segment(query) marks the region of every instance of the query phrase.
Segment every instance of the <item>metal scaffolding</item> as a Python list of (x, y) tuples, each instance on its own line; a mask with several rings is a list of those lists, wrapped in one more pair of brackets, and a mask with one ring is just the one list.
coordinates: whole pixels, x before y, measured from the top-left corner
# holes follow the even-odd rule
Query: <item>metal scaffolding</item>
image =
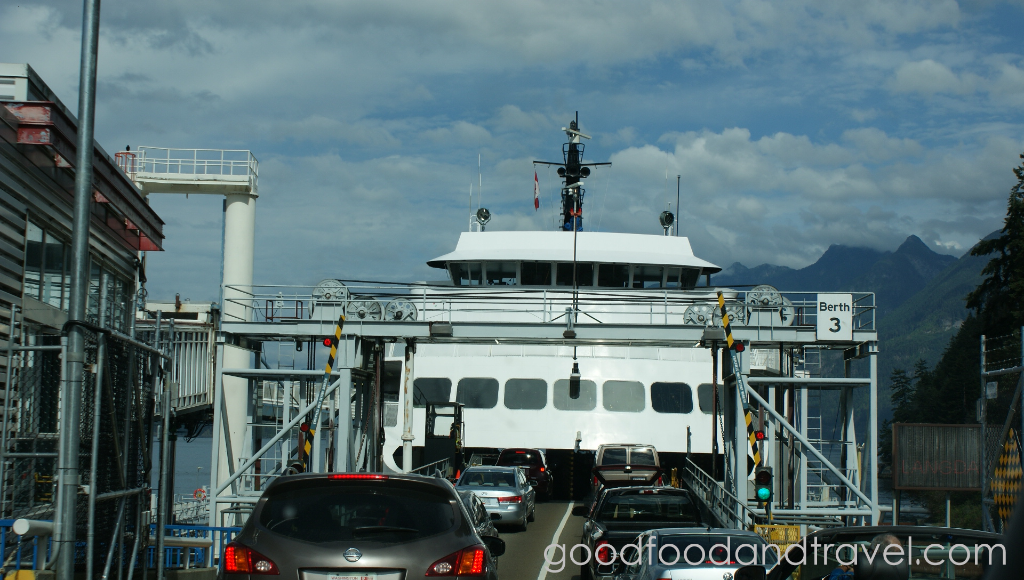
[[(694, 323), (693, 312), (713, 309), (714, 294), (707, 290), (623, 294), (604, 291), (580, 291), (574, 303), (570, 292), (539, 289), (480, 288), (463, 289), (425, 284), (339, 284), (339, 292), (328, 296), (319, 288), (292, 286), (252, 286), (229, 288), (232, 298), (218, 334), (210, 524), (241, 523), (268, 479), (290, 471), (302, 436), (301, 426), (313, 413), (317, 397), (312, 380), (324, 374), (310, 357), (305, 365), (295, 363), (295, 352), (332, 334), (338, 313), (348, 312), (334, 373), (327, 385), (321, 423), (332, 435), (315, 439), (314, 471), (381, 470), (379, 423), (385, 411), (379, 388), (383, 348), (394, 343), (396, 357), (403, 342), (516, 345), (705, 347), (719, 349), (725, 342), (715, 334), (717, 319), (709, 314), (706, 323)], [(853, 293), (852, 331), (845, 340), (820, 340), (816, 333), (817, 294), (788, 292), (776, 308), (753, 305), (751, 292), (728, 291), (726, 309), (747, 314), (733, 323), (733, 336), (748, 347), (739, 371), (759, 426), (775, 438), (777, 450), (762, 447), (761, 455), (788, 488), (777, 494), (772, 507), (776, 520), (819, 525), (841, 525), (852, 520), (878, 523), (877, 446), (877, 336), (873, 293)], [(724, 483), (692, 471), (691, 487), (704, 489), (704, 499), (721, 511), (723, 521), (743, 526), (768, 515), (749, 501), (745, 461), (749, 447), (739, 389), (724, 389), (723, 414), (727, 472)], [(837, 438), (808, 437), (809, 400), (814, 393), (837, 391), (841, 410)], [(816, 377), (795, 360), (816, 348), (844, 354), (843, 377)], [(862, 466), (854, 426), (854, 395), (868, 389), (867, 453)], [(245, 421), (233, 420), (226, 409), (243, 404), (240, 400), (227, 401), (220, 385), (226, 376), (248, 381)], [(255, 364), (247, 369), (225, 365), (224, 352), (234, 349), (251, 350)], [(766, 376), (751, 376), (750, 357), (775, 356), (778, 371)], [(867, 376), (850, 376), (852, 359), (868, 358)], [(407, 310), (410, 303), (415, 316), (380, 317), (380, 312)], [(808, 485), (817, 487), (817, 494), (806, 494)]]

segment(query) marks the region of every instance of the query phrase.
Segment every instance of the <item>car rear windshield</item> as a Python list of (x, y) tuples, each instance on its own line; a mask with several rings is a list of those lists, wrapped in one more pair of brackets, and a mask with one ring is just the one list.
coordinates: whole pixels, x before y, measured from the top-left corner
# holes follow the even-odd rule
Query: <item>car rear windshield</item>
[(451, 529), (455, 523), (455, 516), (448, 493), (441, 489), (425, 485), (399, 486), (377, 481), (372, 485), (355, 485), (337, 482), (317, 483), (310, 485), (290, 485), (270, 494), (260, 513), (259, 522), (261, 526), (274, 533), (299, 540), (315, 543), (324, 543), (354, 540), (377, 541), (384, 543), (406, 542), (435, 535)]
[(515, 487), (516, 483), (514, 474), (507, 472), (483, 471), (469, 471), (463, 475), (459, 482), (459, 486), (490, 487), (502, 487), (504, 488)]
[(497, 462), (498, 465), (509, 466), (528, 466), (541, 465), (539, 454), (527, 451), (513, 452), (506, 451), (501, 453)]
[(627, 450), (624, 448), (606, 448), (602, 454), (601, 465), (623, 465), (627, 463)]
[(633, 449), (630, 453), (630, 465), (642, 465), (653, 466), (657, 464), (655, 457), (655, 453), (653, 449)]
[(622, 493), (609, 494), (602, 503), (598, 518), (603, 521), (664, 522), (688, 524), (700, 524), (700, 518), (697, 509), (687, 494), (658, 492), (651, 490), (630, 490)]
[[(689, 536), (683, 535), (662, 537), (659, 542), (659, 554), (669, 562), (675, 559), (677, 549), (679, 554), (679, 562), (696, 563), (700, 560), (705, 566), (724, 565), (750, 565), (754, 564), (774, 566), (778, 559), (775, 547), (770, 546), (763, 541), (749, 536), (711, 535)], [(662, 551), (662, 546), (675, 545), (675, 550), (668, 548)]]

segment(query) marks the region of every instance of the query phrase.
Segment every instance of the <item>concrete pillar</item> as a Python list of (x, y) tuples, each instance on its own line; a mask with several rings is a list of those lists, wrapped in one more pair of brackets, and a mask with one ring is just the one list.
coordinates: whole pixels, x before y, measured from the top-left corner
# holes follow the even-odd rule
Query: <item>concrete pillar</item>
[[(224, 321), (252, 321), (252, 289), (255, 234), (255, 208), (256, 196), (249, 194), (232, 194), (225, 197), (224, 214), (222, 317)], [(248, 410), (250, 406), (249, 380), (237, 377), (223, 376), (222, 382), (224, 401), (223, 418), (230, 436), (230, 457), (235, 465), (229, 465), (229, 461), (221, 461), (219, 467), (219, 480), (224, 481), (240, 464), (240, 458), (244, 457)], [(223, 368), (251, 368), (251, 351), (235, 345), (224, 345), (223, 352)]]

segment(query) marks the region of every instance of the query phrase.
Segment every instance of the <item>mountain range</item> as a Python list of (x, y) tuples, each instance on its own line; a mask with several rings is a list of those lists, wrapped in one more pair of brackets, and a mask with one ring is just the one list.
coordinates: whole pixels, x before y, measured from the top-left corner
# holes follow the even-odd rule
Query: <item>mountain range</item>
[[(918, 236), (910, 235), (894, 252), (839, 245), (831, 245), (815, 263), (801, 269), (765, 264), (750, 269), (737, 262), (710, 278), (712, 285), (736, 288), (768, 283), (781, 291), (809, 291), (832, 292), (841, 291), (874, 292), (876, 296), (876, 323), (879, 339), (878, 373), (879, 391), (879, 424), (891, 415), (889, 380), (892, 370), (900, 368), (912, 373), (915, 362), (923, 359), (931, 369), (942, 355), (952, 337), (969, 314), (963, 298), (981, 282), (981, 271), (990, 258), (971, 256), (969, 251), (959, 258), (934, 252)], [(841, 364), (841, 360), (833, 358), (832, 365)], [(988, 237), (999, 236), (998, 231)]]

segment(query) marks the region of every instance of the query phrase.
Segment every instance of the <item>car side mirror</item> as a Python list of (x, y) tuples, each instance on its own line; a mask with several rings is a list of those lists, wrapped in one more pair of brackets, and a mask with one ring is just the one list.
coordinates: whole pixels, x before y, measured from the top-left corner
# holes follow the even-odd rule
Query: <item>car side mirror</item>
[(497, 558), (504, 554), (506, 550), (506, 545), (504, 541), (499, 538), (490, 536), (485, 536), (481, 538), (484, 544), (490, 553), (492, 557)]
[(490, 513), (490, 516), (489, 516), (492, 521), (496, 521), (501, 519), (501, 515), (498, 513)]
[(759, 565), (749, 565), (738, 568), (733, 574), (733, 580), (765, 580), (766, 576), (766, 571), (764, 567)]
[(578, 516), (585, 517), (589, 515), (589, 508), (586, 506), (574, 506), (571, 512), (573, 516)]
[(535, 487), (539, 484), (538, 480), (534, 479), (530, 479), (529, 482), (530, 486)]

